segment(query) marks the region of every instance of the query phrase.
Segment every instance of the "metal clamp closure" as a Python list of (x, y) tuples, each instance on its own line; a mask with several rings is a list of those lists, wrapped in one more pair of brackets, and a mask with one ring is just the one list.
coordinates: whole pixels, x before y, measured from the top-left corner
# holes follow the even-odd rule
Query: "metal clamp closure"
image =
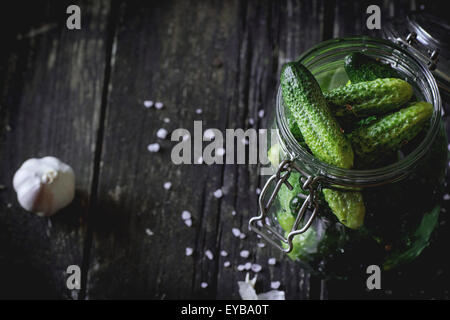
[[(260, 215), (249, 220), (249, 228), (258, 234), (267, 241), (285, 253), (291, 252), (293, 248), (293, 238), (297, 235), (301, 234), (307, 231), (311, 225), (319, 209), (317, 198), (319, 183), (319, 177), (314, 177), (309, 175), (302, 170), (291, 160), (283, 160), (280, 164), (276, 173), (270, 177), (263, 188), (259, 197), (259, 203)], [(301, 189), (310, 191), (308, 195), (301, 195), (305, 200), (296, 213), (296, 219), (292, 227), (287, 236), (284, 235), (267, 221), (270, 209), (280, 189), (284, 185), (290, 190), (294, 190), (288, 180), (293, 170), (299, 172), (301, 176), (300, 180), (303, 184)], [(276, 184), (270, 196), (266, 204), (264, 201), (272, 184)], [(308, 208), (312, 212), (306, 222), (302, 221)], [(299, 228), (301, 221), (303, 223), (300, 229)]]

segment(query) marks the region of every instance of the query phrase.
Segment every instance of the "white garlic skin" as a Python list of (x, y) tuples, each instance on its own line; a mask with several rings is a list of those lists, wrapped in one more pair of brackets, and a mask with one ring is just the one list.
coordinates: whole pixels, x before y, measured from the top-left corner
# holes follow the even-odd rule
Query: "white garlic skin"
[(75, 194), (75, 176), (72, 168), (55, 157), (45, 157), (39, 159), (33, 158), (25, 161), (15, 174), (13, 180), (13, 185), (17, 195), (19, 203), (25, 210), (36, 213), (39, 216), (51, 216), (59, 210), (68, 205), (73, 201)]

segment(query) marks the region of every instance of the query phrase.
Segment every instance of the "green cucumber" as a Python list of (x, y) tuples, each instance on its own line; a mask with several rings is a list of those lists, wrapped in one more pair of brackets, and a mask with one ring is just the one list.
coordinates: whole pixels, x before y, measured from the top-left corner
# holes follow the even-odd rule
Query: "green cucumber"
[(389, 65), (381, 62), (376, 59), (370, 57), (359, 52), (355, 52), (345, 57), (344, 62), (344, 67), (347, 74), (349, 78), (352, 83), (357, 83), (361, 82), (370, 81), (380, 78), (400, 78), (399, 74)]
[(365, 211), (365, 207), (361, 192), (351, 191), (344, 191), (333, 189), (323, 189), (324, 197), (332, 211), (336, 215), (340, 222), (349, 228), (356, 229), (362, 226), (364, 221)]
[(399, 108), (410, 100), (413, 94), (412, 86), (404, 80), (392, 78), (385, 78), (375, 80), (357, 83), (352, 83), (348, 85), (337, 88), (324, 94), (328, 104), (333, 113), (338, 117), (355, 118), (359, 118), (387, 113), (395, 110)]
[(359, 167), (366, 167), (375, 165), (404, 146), (409, 141), (415, 137), (423, 128), (429, 120), (433, 112), (433, 106), (427, 102), (414, 102), (409, 106), (389, 115), (383, 117), (368, 126), (357, 129), (349, 135), (355, 154), (357, 158), (356, 163)]
[[(300, 63), (294, 61), (283, 66), (281, 77), (281, 86), (283, 99), (291, 114), (296, 121), (303, 137), (309, 148), (315, 157), (329, 164), (344, 168), (351, 168), (353, 165), (353, 151), (349, 142), (344, 135), (338, 123), (330, 111), (318, 83), (312, 74)], [(343, 224), (354, 229), (358, 227), (354, 220), (359, 221), (363, 219), (365, 210), (361, 194), (350, 197), (345, 193), (347, 192), (324, 189), (324, 193), (333, 194), (326, 199), (333, 212)], [(355, 218), (348, 218), (354, 214)], [(355, 208), (355, 212), (351, 211)]]
[(284, 65), (281, 74), (281, 82), (282, 96), (285, 104), (298, 124), (302, 135), (306, 143), (315, 157), (323, 161), (336, 166), (344, 168), (351, 168), (353, 164), (353, 152), (350, 144), (344, 135), (338, 123), (329, 110), (326, 101), (316, 80), (309, 70), (307, 70), (300, 62), (291, 62)]

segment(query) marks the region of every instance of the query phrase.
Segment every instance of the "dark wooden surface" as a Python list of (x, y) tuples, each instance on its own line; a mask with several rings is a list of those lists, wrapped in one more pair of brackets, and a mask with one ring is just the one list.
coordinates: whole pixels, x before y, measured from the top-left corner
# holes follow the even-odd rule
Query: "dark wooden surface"
[[(10, 7), (3, 5), (1, 33), (4, 45), (0, 53), (0, 185), (5, 186), (0, 189), (0, 298), (52, 298), (75, 299), (136, 298), (156, 299), (205, 298), (239, 299), (237, 282), (246, 276), (235, 268), (246, 260), (263, 265), (257, 288), (263, 291), (270, 290), (270, 281), (280, 281), (288, 299), (367, 298), (448, 298), (449, 266), (441, 259), (431, 261), (431, 253), (420, 260), (415, 268), (387, 277), (383, 291), (365, 292), (363, 280), (358, 278), (345, 282), (325, 282), (309, 274), (271, 247), (257, 248), (257, 237), (247, 231), (248, 218), (257, 213), (257, 188), (263, 184), (256, 165), (173, 165), (170, 159), (171, 141), (161, 141), (161, 152), (152, 154), (147, 151), (147, 144), (157, 141), (156, 132), (159, 128), (192, 130), (194, 120), (202, 120), (204, 128), (265, 128), (268, 117), (258, 118), (258, 110), (272, 110), (280, 66), (321, 41), (334, 37), (371, 33), (365, 27), (365, 8), (370, 4), (380, 4), (383, 17), (402, 15), (409, 9), (420, 8), (421, 1), (154, 1), (104, 1), (39, 1), (16, 3)], [(74, 203), (50, 219), (39, 218), (22, 210), (18, 205), (11, 183), (13, 174), (25, 159), (53, 154), (74, 166), (77, 176), (77, 195)], [(66, 7), (73, 3), (80, 5), (82, 12), (82, 31), (70, 31), (65, 28)], [(72, 263), (82, 267), (82, 290), (70, 292), (66, 287), (66, 267)], [(144, 109), (143, 100), (164, 101), (165, 109)], [(181, 218), (182, 210), (189, 210), (194, 218), (192, 228), (186, 227)], [(246, 239), (238, 240), (230, 232), (235, 226), (248, 234)], [(214, 198), (213, 192), (222, 187), (225, 193), (221, 199)], [(242, 249), (250, 250), (250, 259), (238, 257)], [(439, 3), (434, 2), (425, 7), (439, 12)], [(278, 264), (270, 267), (266, 260), (276, 256)], [(185, 256), (185, 247), (194, 248), (193, 256)], [(205, 249), (213, 252), (214, 260), (205, 258)], [(171, 191), (164, 190), (163, 182), (172, 182)], [(446, 247), (438, 244), (433, 250), (438, 253)], [(231, 268), (222, 267), (225, 260), (231, 261)], [(230, 253), (226, 258), (220, 256), (221, 249)], [(152, 237), (146, 234), (147, 227), (155, 233)], [(201, 282), (208, 282), (208, 288), (201, 288)], [(199, 108), (204, 112), (199, 115), (194, 111)]]

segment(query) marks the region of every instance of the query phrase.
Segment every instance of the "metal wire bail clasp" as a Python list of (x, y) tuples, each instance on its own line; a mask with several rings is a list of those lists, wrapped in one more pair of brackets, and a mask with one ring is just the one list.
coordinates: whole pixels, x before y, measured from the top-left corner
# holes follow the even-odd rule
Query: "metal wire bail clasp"
[[(249, 228), (258, 234), (267, 241), (285, 253), (291, 252), (293, 248), (293, 240), (294, 236), (301, 234), (307, 231), (311, 225), (318, 211), (317, 193), (316, 190), (318, 179), (317, 177), (313, 177), (305, 173), (291, 160), (283, 160), (280, 164), (276, 173), (270, 177), (264, 186), (259, 197), (259, 203), (260, 215), (249, 220)], [(288, 180), (293, 169), (301, 174), (302, 190), (309, 190), (309, 195), (300, 195), (305, 199), (297, 214), (296, 219), (290, 231), (286, 237), (266, 221), (271, 207), (283, 183), (289, 190), (293, 190), (293, 187)], [(299, 230), (298, 228), (308, 208), (313, 210), (307, 222)], [(275, 187), (266, 204), (264, 201), (272, 183), (275, 183)]]

